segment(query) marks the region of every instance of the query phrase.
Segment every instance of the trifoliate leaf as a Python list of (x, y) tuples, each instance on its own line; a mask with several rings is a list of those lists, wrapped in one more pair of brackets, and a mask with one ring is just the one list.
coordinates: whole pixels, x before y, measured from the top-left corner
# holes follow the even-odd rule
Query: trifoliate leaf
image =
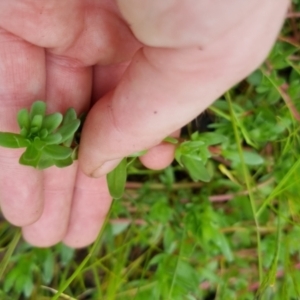
[(62, 139), (61, 143), (65, 142), (66, 141), (72, 137), (74, 136), (74, 134), (79, 127), (80, 125), (80, 120), (78, 119), (74, 119), (76, 120), (73, 120), (64, 125), (63, 125), (57, 130), (57, 134), (58, 133), (62, 135)]
[(127, 158), (123, 158), (117, 167), (109, 173), (107, 175), (107, 182), (110, 194), (114, 199), (118, 199), (121, 198), (124, 192), (127, 176)]
[(34, 102), (31, 106), (30, 113), (30, 119), (32, 120), (35, 115), (41, 115), (43, 117), (45, 115), (46, 109), (46, 103), (42, 101), (38, 101)]
[(27, 147), (30, 143), (26, 138), (18, 134), (6, 132), (0, 132), (0, 146), (10, 148), (20, 148)]
[(62, 114), (57, 112), (57, 113), (50, 114), (44, 117), (42, 127), (43, 129), (47, 129), (49, 133), (53, 132), (62, 122), (63, 118)]
[(47, 154), (51, 158), (60, 160), (61, 159), (65, 159), (71, 156), (72, 152), (72, 149), (63, 146), (57, 145), (48, 145), (44, 147), (43, 152), (43, 153)]
[(21, 130), (24, 128), (27, 130), (29, 129), (30, 125), (30, 118), (29, 113), (27, 109), (22, 109), (18, 111), (17, 119), (18, 123)]

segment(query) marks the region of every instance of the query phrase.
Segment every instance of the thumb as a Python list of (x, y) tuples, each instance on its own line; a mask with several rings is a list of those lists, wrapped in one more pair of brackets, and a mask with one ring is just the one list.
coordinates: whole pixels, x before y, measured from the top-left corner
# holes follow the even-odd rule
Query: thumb
[[(91, 110), (87, 118), (83, 129), (79, 154), (79, 162), (82, 169), (86, 174), (97, 177), (108, 172), (116, 166), (122, 157), (127, 156), (135, 152), (147, 149), (160, 144), (162, 140), (173, 132), (179, 129), (204, 110), (216, 99), (232, 86), (245, 77), (260, 65), (270, 49), (275, 40), (283, 21), (288, 2), (281, 0), (276, 6), (269, 1), (265, 2), (246, 17), (240, 21), (239, 25), (231, 28), (220, 37), (201, 47), (197, 45), (176, 49), (145, 47), (139, 50), (135, 55), (117, 87), (98, 101)], [(168, 153), (173, 152), (168, 149)]]

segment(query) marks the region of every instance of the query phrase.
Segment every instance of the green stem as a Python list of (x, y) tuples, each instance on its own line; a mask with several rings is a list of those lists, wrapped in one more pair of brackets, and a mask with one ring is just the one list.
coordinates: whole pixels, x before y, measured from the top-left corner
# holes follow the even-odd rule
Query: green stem
[(259, 279), (260, 283), (262, 283), (263, 275), (262, 263), (261, 246), (261, 240), (259, 226), (259, 221), (257, 216), (255, 203), (253, 195), (253, 192), (249, 178), (249, 172), (247, 167), (244, 161), (243, 152), (237, 126), (236, 123), (236, 117), (233, 108), (231, 97), (229, 92), (225, 93), (225, 97), (228, 103), (234, 132), (235, 138), (237, 142), (238, 150), (240, 156), (242, 168), (243, 173), (246, 184), (247, 189), (249, 194), (249, 198), (253, 216), (256, 228), (256, 233), (258, 256)]

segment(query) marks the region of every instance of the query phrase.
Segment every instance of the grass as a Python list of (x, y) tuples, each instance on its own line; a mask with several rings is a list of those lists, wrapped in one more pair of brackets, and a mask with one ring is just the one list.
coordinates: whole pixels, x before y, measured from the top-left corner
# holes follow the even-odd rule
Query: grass
[[(300, 34), (300, 24), (294, 13), (300, 9), (298, 2), (294, 0), (294, 11), (290, 12), (280, 36), (264, 65), (214, 103), (200, 118), (201, 131), (214, 132), (224, 138), (220, 144), (208, 147), (212, 156), (205, 166), (212, 178), (208, 183), (192, 181), (185, 170), (175, 164), (160, 172), (145, 169), (136, 161), (130, 168), (126, 192), (122, 199), (114, 201), (105, 225), (96, 242), (89, 248), (75, 251), (63, 245), (42, 249), (34, 248), (20, 240), (20, 232), (4, 221), (0, 221), (0, 299), (59, 299), (94, 300), (103, 299), (142, 300), (164, 299), (184, 300), (235, 299), (244, 300), (251, 299), (273, 300), (300, 299), (300, 203), (299, 199), (300, 157), (299, 113), (300, 109), (300, 46), (296, 39)], [(186, 139), (197, 129), (191, 122), (186, 129)]]

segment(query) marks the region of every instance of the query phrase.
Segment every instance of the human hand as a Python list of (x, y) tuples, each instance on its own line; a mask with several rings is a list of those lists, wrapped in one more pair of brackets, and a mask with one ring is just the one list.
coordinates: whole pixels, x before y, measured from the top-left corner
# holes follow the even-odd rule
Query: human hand
[[(162, 4), (158, 1), (118, 1), (119, 8), (130, 26), (126, 25), (113, 1), (74, 1), (67, 4), (58, 2), (16, 1), (0, 4), (1, 52), (0, 84), (3, 88), (1, 92), (0, 125), (1, 131), (11, 131), (16, 129), (14, 122), (16, 111), (23, 107), (27, 107), (36, 99), (46, 99), (51, 111), (64, 110), (72, 105), (79, 112), (88, 110), (90, 102), (102, 97), (91, 110), (85, 125), (81, 142), (79, 161), (81, 168), (86, 174), (98, 177), (110, 171), (121, 158), (139, 150), (150, 149), (141, 160), (149, 168), (163, 168), (173, 160), (173, 145), (161, 144), (162, 139), (174, 132), (196, 116), (225, 91), (257, 67), (267, 54), (280, 28), (288, 4), (288, 0), (278, 0), (274, 6), (274, 0), (241, 2), (234, 0), (227, 2), (189, 1), (182, 4), (173, 1)], [(23, 226), (24, 237), (31, 243), (40, 246), (49, 246), (61, 240), (70, 246), (80, 247), (91, 243), (97, 235), (110, 205), (110, 199), (104, 178), (92, 179), (84, 175), (75, 165), (63, 170), (52, 168), (42, 172), (16, 165), (16, 152), (0, 149), (0, 185), (2, 210), (7, 219), (18, 226)], [(136, 52), (142, 43), (148, 45)], [(136, 40), (129, 27), (140, 41)]]
[[(7, 1), (0, 3), (0, 102), (0, 131), (17, 131), (16, 113), (21, 108), (29, 108), (33, 101), (47, 99), (48, 112), (63, 111), (72, 106), (80, 113), (89, 109), (91, 98), (98, 99), (102, 93), (114, 86), (128, 61), (140, 46), (120, 16), (114, 1)], [(79, 247), (84, 246), (94, 241), (109, 209), (111, 201), (107, 188), (105, 178), (93, 179), (86, 176), (78, 169), (77, 164), (64, 169), (51, 168), (41, 171), (18, 165), (20, 151), (0, 148), (0, 201), (3, 214), (11, 223), (22, 227), (24, 237), (29, 242), (38, 246), (49, 246), (61, 241), (70, 246)], [(93, 80), (98, 80), (102, 73), (105, 77), (101, 81), (102, 86), (94, 85)]]

